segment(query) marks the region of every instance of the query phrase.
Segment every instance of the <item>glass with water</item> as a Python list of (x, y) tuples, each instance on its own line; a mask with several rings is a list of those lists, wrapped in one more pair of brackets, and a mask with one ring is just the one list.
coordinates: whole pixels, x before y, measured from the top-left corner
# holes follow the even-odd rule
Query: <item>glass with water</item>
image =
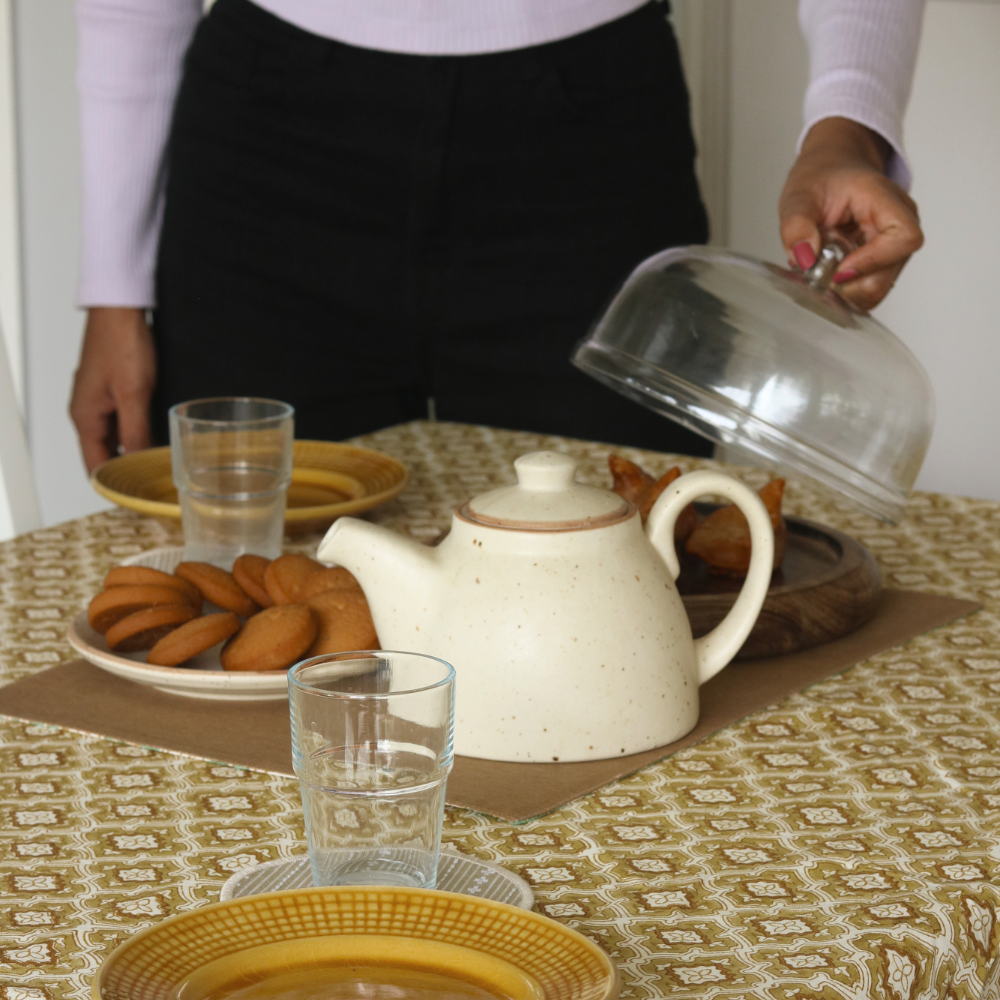
[(185, 559), (209, 562), (228, 570), (239, 555), (251, 552), (271, 559), (281, 555), (287, 487), (291, 481), (294, 410), (289, 404), (273, 400), (239, 397), (224, 397), (181, 403), (170, 409), (170, 433), (173, 474), (180, 502), (185, 543)]
[(376, 651), (331, 654), (303, 661), (288, 672), (294, 769), (301, 787), (309, 853), (314, 885), (397, 885), (433, 889), (436, 880), (447, 777), (453, 762), (454, 669), (442, 659), (415, 653)]

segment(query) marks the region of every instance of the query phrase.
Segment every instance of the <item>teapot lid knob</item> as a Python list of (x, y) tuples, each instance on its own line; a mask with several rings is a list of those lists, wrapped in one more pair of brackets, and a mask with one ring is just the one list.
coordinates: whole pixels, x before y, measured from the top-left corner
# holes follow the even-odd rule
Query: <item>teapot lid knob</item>
[(555, 492), (568, 489), (574, 484), (577, 461), (566, 454), (549, 451), (541, 451), (524, 455), (515, 460), (514, 465), (520, 487), (527, 490), (543, 492)]
[(475, 497), (456, 512), (456, 516), (485, 526), (533, 531), (569, 531), (604, 526), (628, 519), (636, 511), (629, 503), (610, 491), (575, 482), (577, 461), (568, 455), (551, 451), (540, 451), (521, 456), (514, 463), (519, 484), (500, 487)]

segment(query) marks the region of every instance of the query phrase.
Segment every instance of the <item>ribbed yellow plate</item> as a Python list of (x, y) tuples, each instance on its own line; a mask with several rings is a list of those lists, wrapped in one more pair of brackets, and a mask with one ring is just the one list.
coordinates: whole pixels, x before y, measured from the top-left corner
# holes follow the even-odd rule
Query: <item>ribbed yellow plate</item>
[(447, 998), (470, 1000), (614, 1000), (619, 994), (618, 972), (608, 956), (592, 941), (544, 916), (509, 905), (458, 894), (429, 890), (381, 887), (340, 887), (286, 890), (214, 904), (171, 917), (123, 942), (103, 963), (93, 983), (93, 1000), (304, 1000), (321, 996), (325, 1000)]
[[(366, 511), (398, 495), (407, 483), (407, 470), (398, 460), (377, 451), (334, 442), (296, 440), (293, 447), (293, 474), (288, 493), (285, 521), (286, 532), (301, 533), (323, 530), (339, 517)], [(159, 447), (119, 456), (99, 466), (92, 474), (91, 482), (96, 491), (115, 504), (157, 518), (179, 520), (181, 515), (172, 475), (169, 447)]]

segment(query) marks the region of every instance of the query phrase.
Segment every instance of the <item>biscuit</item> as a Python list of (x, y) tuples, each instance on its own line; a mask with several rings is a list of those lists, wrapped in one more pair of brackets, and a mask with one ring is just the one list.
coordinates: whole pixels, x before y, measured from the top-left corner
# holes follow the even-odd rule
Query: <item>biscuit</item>
[(243, 554), (235, 560), (232, 571), (234, 577), (239, 586), (245, 591), (250, 598), (263, 608), (273, 606), (274, 602), (264, 586), (264, 573), (271, 561), (258, 555), (250, 554)]
[(304, 603), (316, 613), (320, 623), (318, 634), (308, 652), (308, 656), (339, 652), (380, 648), (367, 600), (359, 589), (348, 588), (339, 590), (329, 590), (309, 598)]
[(235, 671), (263, 671), (287, 668), (303, 657), (316, 637), (318, 630), (318, 618), (309, 607), (299, 604), (286, 604), (266, 609), (247, 621), (238, 633), (223, 648), (220, 659), (224, 669)]
[(323, 564), (304, 555), (298, 554), (288, 554), (275, 559), (266, 569), (264, 575), (264, 585), (276, 605), (294, 603), (299, 600), (299, 592), (312, 575), (324, 569)]
[(202, 594), (190, 583), (177, 576), (148, 567), (140, 566), (120, 566), (112, 569), (104, 579), (104, 589), (116, 586), (148, 584), (173, 587), (183, 593), (185, 601), (200, 612), (202, 603)]
[(230, 611), (243, 617), (250, 617), (260, 610), (258, 604), (250, 598), (237, 582), (232, 574), (211, 564), (203, 562), (182, 562), (174, 569), (176, 575), (194, 585), (207, 601), (226, 611)]
[(177, 605), (181, 600), (179, 591), (173, 587), (145, 584), (115, 586), (101, 592), (90, 603), (88, 610), (88, 622), (94, 630), (103, 635), (116, 623), (127, 616), (144, 608), (159, 605)]
[(149, 649), (155, 645), (159, 640), (179, 626), (197, 617), (199, 613), (188, 604), (150, 606), (126, 616), (109, 628), (105, 636), (109, 648), (118, 653), (125, 653)]
[(309, 576), (299, 590), (296, 598), (298, 602), (304, 602), (311, 597), (328, 590), (351, 589), (361, 592), (361, 587), (356, 578), (347, 570), (342, 567), (325, 567)]
[(147, 663), (162, 666), (176, 666), (234, 635), (240, 629), (240, 622), (237, 616), (229, 611), (200, 617), (176, 628), (157, 642), (152, 648), (147, 656)]

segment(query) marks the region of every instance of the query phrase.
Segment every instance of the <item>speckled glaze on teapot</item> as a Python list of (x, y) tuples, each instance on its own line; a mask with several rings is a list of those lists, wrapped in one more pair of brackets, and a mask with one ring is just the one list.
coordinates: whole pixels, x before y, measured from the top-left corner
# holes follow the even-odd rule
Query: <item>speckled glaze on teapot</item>
[[(723, 473), (702, 470), (680, 477), (660, 496), (643, 529), (637, 509), (614, 493), (575, 482), (576, 461), (560, 452), (535, 452), (515, 461), (518, 483), (480, 495), (455, 511), (450, 534), (434, 549), (365, 521), (345, 517), (334, 523), (318, 549), (319, 559), (349, 568), (364, 587), (383, 648), (429, 653), (446, 659), (456, 667), (456, 752), (467, 756), (510, 761), (583, 761), (636, 753), (672, 742), (694, 728), (699, 714), (698, 686), (730, 662), (753, 627), (768, 589), (773, 556), (773, 531), (763, 503), (749, 488)], [(695, 641), (674, 582), (680, 570), (672, 539), (676, 518), (687, 503), (704, 494), (719, 494), (735, 502), (749, 519), (753, 552), (747, 580), (730, 614), (709, 634)]]

